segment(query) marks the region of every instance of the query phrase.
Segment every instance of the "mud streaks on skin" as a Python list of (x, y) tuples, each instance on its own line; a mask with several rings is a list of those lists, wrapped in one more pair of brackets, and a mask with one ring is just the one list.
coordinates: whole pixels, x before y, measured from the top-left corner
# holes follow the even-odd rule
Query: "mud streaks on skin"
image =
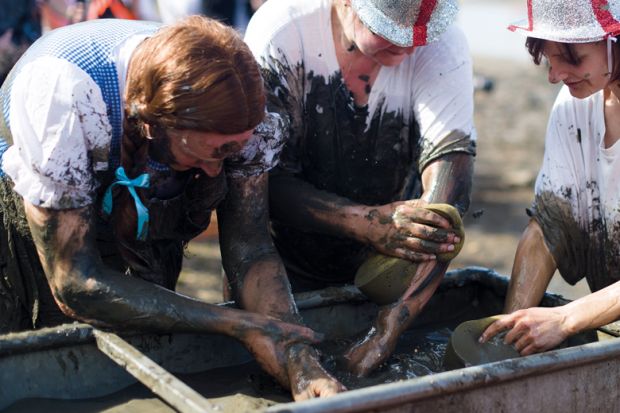
[[(267, 174), (259, 176), (242, 179), (231, 179), (229, 183), (229, 195), (218, 208), (218, 219), (225, 230), (220, 232), (220, 239), (224, 267), (234, 289), (233, 293), (239, 303), (247, 310), (264, 314), (296, 324), (303, 324), (295, 305), (284, 268), (276, 252), (268, 232)], [(269, 331), (276, 341), (278, 364), (275, 375), (284, 386), (290, 385), (295, 398), (318, 391), (334, 390), (340, 387), (320, 365), (318, 353), (306, 343), (283, 343), (278, 340), (277, 331)], [(252, 347), (256, 345), (250, 336), (248, 341)], [(242, 330), (236, 334), (248, 334)]]
[(214, 152), (212, 156), (213, 157), (220, 159), (230, 156), (230, 155), (240, 151), (242, 147), (238, 142), (227, 142), (217, 148)]
[[(223, 229), (220, 233), (221, 250), (224, 268), (233, 290), (233, 296), (239, 303), (244, 304), (245, 288), (255, 288), (262, 291), (270, 290), (272, 300), (264, 298), (263, 303), (252, 303), (251, 305), (268, 306), (268, 308), (261, 307), (260, 311), (289, 322), (300, 323), (301, 319), (295, 308), (284, 268), (274, 247), (268, 232), (267, 175), (229, 180), (229, 192), (227, 197), (218, 207), (218, 219)], [(254, 287), (246, 285), (246, 277), (253, 271), (263, 274), (252, 273)], [(288, 297), (288, 303), (278, 300), (273, 303), (273, 297)], [(255, 307), (250, 311), (258, 311)]]
[(407, 307), (402, 307), (399, 312), (399, 314), (397, 320), (400, 325), (406, 324), (410, 317), (410, 313)]
[(215, 331), (225, 332), (231, 323), (219, 316), (220, 310), (211, 306), (184, 297), (140, 279), (126, 276), (103, 265), (96, 246), (92, 206), (76, 210), (58, 211), (26, 206), (26, 215), (53, 294), (58, 304), (65, 314), (97, 326), (134, 329), (145, 331), (185, 331), (204, 332), (210, 323), (220, 321)]
[(383, 215), (382, 216), (378, 210), (373, 208), (366, 214), (365, 219), (371, 222), (376, 220), (377, 221), (382, 225), (390, 225), (392, 224), (394, 220), (392, 216)]
[[(32, 236), (35, 243), (43, 253), (41, 257), (46, 268), (53, 268), (59, 260), (65, 260), (73, 256), (80, 249), (84, 247), (84, 243), (83, 238), (74, 237), (76, 235), (73, 231), (70, 236), (61, 237), (62, 234), (69, 229), (59, 225), (60, 215), (64, 213), (55, 211), (45, 216), (41, 216), (36, 219), (29, 219), (29, 222)], [(88, 212), (84, 210), (80, 210), (73, 225), (84, 228), (89, 228), (89, 216)], [(81, 236), (86, 236), (88, 230), (81, 232)]]

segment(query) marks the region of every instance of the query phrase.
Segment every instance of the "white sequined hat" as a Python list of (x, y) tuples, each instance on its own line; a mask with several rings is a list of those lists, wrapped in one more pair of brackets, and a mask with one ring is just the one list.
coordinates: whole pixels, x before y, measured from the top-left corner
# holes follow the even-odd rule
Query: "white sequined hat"
[(458, 5), (456, 0), (351, 0), (351, 4), (361, 21), (374, 33), (394, 44), (402, 47), (419, 46), (436, 41), (455, 20), (458, 12)]
[(547, 40), (566, 43), (583, 43), (599, 41), (620, 34), (620, 0), (527, 0), (528, 17), (509, 26), (508, 29), (515, 32), (519, 32), (531, 37)]

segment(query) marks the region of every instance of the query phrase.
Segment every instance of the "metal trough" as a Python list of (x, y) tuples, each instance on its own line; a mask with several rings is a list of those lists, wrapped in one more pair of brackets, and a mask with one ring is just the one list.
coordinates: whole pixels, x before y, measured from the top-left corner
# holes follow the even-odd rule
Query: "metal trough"
[[(123, 334), (122, 338), (114, 333), (100, 331), (84, 324), (72, 324), (38, 331), (0, 336), (0, 411), (23, 399), (62, 399), (69, 400), (107, 397), (139, 380), (164, 402), (162, 407), (183, 412), (219, 412), (218, 405), (178, 379), (175, 375), (201, 372), (248, 363), (252, 358), (239, 343), (227, 337), (208, 334)], [(294, 403), (281, 402), (261, 410), (267, 412), (454, 412), (500, 411), (505, 412), (583, 412), (620, 411), (620, 341), (614, 339), (588, 343), (595, 335), (583, 334), (573, 339), (569, 347), (541, 354), (348, 391), (331, 398)], [(501, 312), (508, 279), (484, 268), (467, 268), (450, 272), (413, 327), (418, 328), (435, 324), (455, 325), (459, 322)], [(352, 286), (298, 294), (295, 299), (307, 324), (331, 338), (350, 336), (366, 329), (378, 310)], [(559, 296), (547, 294), (542, 305), (555, 306), (567, 302)], [(618, 327), (610, 324), (598, 335), (606, 339), (617, 335)]]

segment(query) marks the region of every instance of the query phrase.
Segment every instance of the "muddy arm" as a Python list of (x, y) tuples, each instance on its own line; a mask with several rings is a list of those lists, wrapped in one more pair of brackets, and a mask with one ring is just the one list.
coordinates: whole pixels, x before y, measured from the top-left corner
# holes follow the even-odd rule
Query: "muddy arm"
[[(473, 175), (473, 156), (463, 153), (457, 153), (444, 156), (433, 162), (422, 172), (423, 193), (421, 199), (431, 203), (447, 203), (456, 207), (463, 216), (469, 207)], [(405, 294), (403, 303), (409, 303), (411, 317), (419, 312), (433, 294), (425, 294), (418, 297), (418, 293), (428, 288), (429, 285), (434, 285), (433, 291), (439, 285), (432, 280), (442, 278), (450, 262), (437, 262), (420, 269), (413, 280), (412, 286)]]
[(508, 331), (504, 339), (506, 343), (513, 344), (522, 355), (532, 354), (554, 348), (569, 336), (610, 323), (620, 318), (620, 281), (603, 289), (575, 300), (563, 306), (546, 308), (536, 307), (540, 302), (556, 268), (556, 263), (545, 242), (542, 231), (537, 221), (532, 219), (523, 234), (516, 254), (505, 309), (506, 315), (489, 326), (481, 336), (481, 341), (487, 341), (504, 330)]
[[(223, 264), (234, 298), (243, 308), (289, 321), (299, 322), (300, 318), (295, 306), (285, 270), (269, 234), (267, 190), (267, 173), (254, 177), (229, 180), (229, 193), (217, 210), (219, 227), (220, 242)], [(269, 294), (260, 294), (268, 290)]]
[[(232, 290), (233, 296), (244, 309), (272, 316), (289, 322), (301, 324), (301, 317), (295, 304), (285, 270), (272, 242), (268, 229), (268, 204), (267, 173), (256, 177), (229, 180), (229, 192), (225, 200), (218, 208), (218, 221), (220, 225), (220, 241), (224, 268)], [(346, 389), (321, 366), (318, 352), (307, 343), (302, 343), (285, 347), (278, 355), (279, 370), (274, 375), (285, 386), (290, 387), (295, 400), (330, 396)]]
[(291, 174), (279, 172), (270, 176), (269, 183), (269, 196), (271, 215), (279, 221), (298, 229), (338, 236), (346, 236), (361, 241), (366, 241), (364, 236), (358, 228), (367, 228), (372, 208), (367, 206), (355, 203), (348, 199), (329, 192), (318, 189), (313, 185)]
[[(369, 206), (356, 203), (332, 193), (320, 190), (308, 183), (289, 174), (279, 173), (270, 177), (270, 207), (274, 219), (299, 229), (337, 236), (345, 236), (370, 245), (383, 253), (415, 261), (433, 259), (436, 253), (451, 251), (457, 234), (449, 230), (450, 224), (446, 219), (425, 209), (422, 202), (415, 200), (399, 201), (379, 206)], [(422, 174), (422, 180), (425, 190), (421, 200), (428, 202), (447, 202), (456, 206), (463, 212), (468, 209), (473, 165), (472, 155), (458, 153), (445, 156), (430, 164)], [(399, 223), (394, 217), (399, 215), (407, 218)]]
[(25, 212), (39, 256), (54, 298), (63, 312), (72, 317), (99, 326), (152, 331), (212, 332), (230, 335), (246, 343), (250, 337), (264, 336), (268, 330), (275, 337), (290, 339), (308, 338), (313, 340), (317, 337), (309, 330), (281, 323), (258, 315), (208, 304), (178, 294), (138, 278), (130, 277), (106, 267), (103, 263), (96, 248), (93, 206), (70, 210), (53, 210), (37, 207), (25, 201)]
[(504, 313), (511, 313), (520, 309), (536, 306), (540, 303), (557, 267), (553, 256), (546, 245), (541, 227), (536, 220), (532, 219), (522, 234), (515, 256), (504, 309)]
[[(439, 285), (450, 262), (432, 261), (426, 261), (419, 264), (411, 285), (399, 300), (392, 304), (382, 307), (367, 337), (350, 348), (345, 355), (350, 370), (360, 376), (365, 376), (389, 357), (395, 349), (400, 334), (407, 329), (432, 296)], [(449, 203), (456, 206), (462, 213), (468, 208), (473, 171), (473, 156), (465, 154), (453, 154), (445, 156), (430, 164), (423, 172), (422, 179), (424, 191), (422, 197), (426, 201), (436, 203)]]
[(429, 164), (425, 169), (422, 174), (423, 193), (421, 198), (429, 202), (436, 203), (447, 203), (456, 207), (462, 215), (468, 210), (470, 201), (473, 176), (473, 169), (474, 159), (472, 155), (464, 153), (455, 153), (444, 156)]

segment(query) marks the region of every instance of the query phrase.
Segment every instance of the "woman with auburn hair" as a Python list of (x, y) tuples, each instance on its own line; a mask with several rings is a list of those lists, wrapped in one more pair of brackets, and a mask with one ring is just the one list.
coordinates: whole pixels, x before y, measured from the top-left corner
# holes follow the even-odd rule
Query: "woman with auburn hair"
[[(620, 318), (620, 185), (618, 179), (620, 172), (620, 118), (620, 1), (573, 0), (569, 1), (533, 0), (528, 3), (528, 19), (510, 26), (511, 30), (527, 35), (526, 45), (536, 64), (547, 60), (549, 82), (563, 84), (552, 110), (547, 129), (544, 160), (536, 182), (533, 206), (529, 212), (531, 219), (523, 234), (516, 252), (505, 308), (506, 315), (488, 327), (480, 341), (487, 341), (500, 332), (508, 330), (504, 340), (525, 355), (548, 350), (558, 345), (569, 336), (585, 330), (597, 328)], [(561, 307), (537, 308), (556, 269), (568, 283), (574, 284), (585, 277), (592, 293)]]
[(284, 362), (286, 349), (299, 342), (316, 342), (318, 335), (290, 317), (291, 324), (267, 316), (211, 305), (173, 292), (182, 264), (184, 245), (208, 226), (211, 210), (218, 209), (224, 263), (251, 277), (272, 277), (283, 268), (270, 239), (267, 226), (266, 173), (272, 166), (280, 145), (279, 136), (268, 129), (279, 122), (276, 117), (265, 118), (265, 100), (260, 72), (249, 50), (234, 30), (206, 17), (193, 16), (170, 26), (136, 21), (96, 20), (54, 30), (35, 43), (18, 62), (0, 91), (0, 101), (4, 109), (0, 122), (3, 173), (0, 182), (0, 331), (5, 332), (55, 325), (71, 318), (110, 328), (172, 332), (212, 332), (230, 335), (245, 344), (263, 367), (284, 385), (290, 384)]

